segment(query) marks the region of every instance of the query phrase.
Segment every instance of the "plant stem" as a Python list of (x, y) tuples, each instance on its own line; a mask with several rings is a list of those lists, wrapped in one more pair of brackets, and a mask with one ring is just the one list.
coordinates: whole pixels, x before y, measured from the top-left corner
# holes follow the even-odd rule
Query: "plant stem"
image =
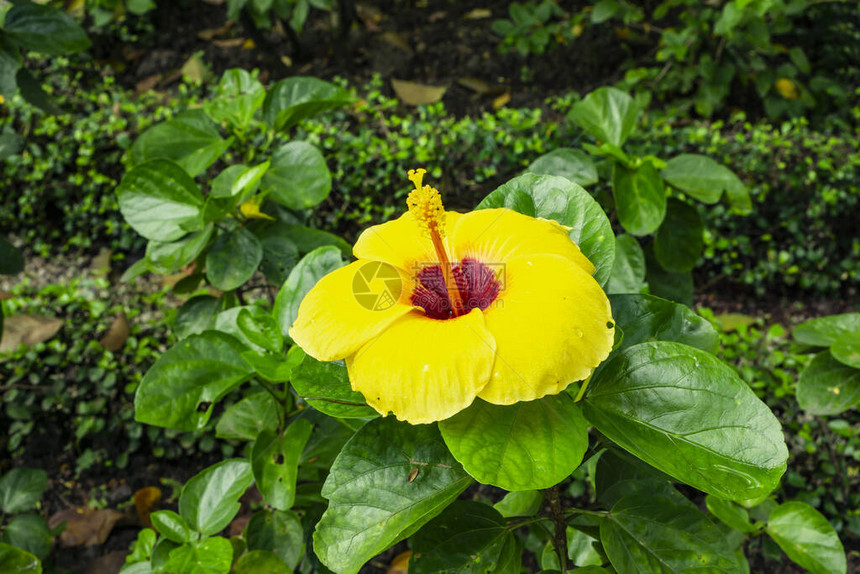
[(551, 516), (553, 523), (553, 532), (552, 543), (559, 560), (560, 571), (563, 574), (567, 573), (568, 563), (568, 554), (566, 534), (566, 519), (564, 509), (562, 508), (558, 484), (548, 489), (542, 491), (550, 507)]
[(584, 395), (589, 383), (590, 383), (591, 377), (588, 377), (583, 383), (577, 394), (577, 395), (574, 400), (577, 402), (581, 401)]

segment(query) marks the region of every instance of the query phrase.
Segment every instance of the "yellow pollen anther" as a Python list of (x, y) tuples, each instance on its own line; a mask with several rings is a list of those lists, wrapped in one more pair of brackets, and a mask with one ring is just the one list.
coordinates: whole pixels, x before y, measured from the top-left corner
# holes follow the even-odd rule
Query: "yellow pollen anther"
[(427, 172), (423, 169), (409, 170), (409, 178), (415, 186), (415, 190), (410, 193), (407, 199), (407, 206), (424, 234), (438, 233), (441, 239), (445, 237), (445, 213), (440, 194), (436, 189), (426, 185), (422, 185), (423, 175)]

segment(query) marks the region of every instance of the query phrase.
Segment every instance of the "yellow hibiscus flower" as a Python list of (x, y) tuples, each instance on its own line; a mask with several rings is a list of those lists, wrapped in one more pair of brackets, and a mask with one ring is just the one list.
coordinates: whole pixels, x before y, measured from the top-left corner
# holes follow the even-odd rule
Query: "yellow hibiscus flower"
[(409, 211), (397, 219), (365, 230), (352, 249), (357, 260), (323, 277), (303, 300), (289, 336), (311, 356), (322, 361), (345, 359), (352, 388), (364, 395), (369, 405), (384, 415), (391, 411), (398, 419), (417, 424), (443, 420), (468, 407), (478, 397), (493, 404), (506, 405), (562, 392), (571, 382), (585, 379), (607, 357), (613, 345), (614, 329), (609, 301), (593, 276), (595, 268), (568, 236), (567, 229), (552, 221), (536, 219), (505, 208), (481, 210), (463, 214), (444, 210), (438, 191), (422, 184), (425, 170), (410, 170), (409, 177), (416, 189), (408, 196)]

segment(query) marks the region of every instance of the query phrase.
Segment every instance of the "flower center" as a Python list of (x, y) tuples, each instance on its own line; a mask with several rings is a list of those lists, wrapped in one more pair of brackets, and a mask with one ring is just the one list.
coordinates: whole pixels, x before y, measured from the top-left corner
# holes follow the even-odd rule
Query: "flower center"
[(493, 269), (474, 259), (466, 258), (453, 268), (451, 273), (463, 306), (463, 313), (456, 314), (454, 310), (444, 278), (442, 267), (438, 265), (433, 265), (422, 268), (417, 275), (417, 284), (411, 296), (412, 304), (423, 308), (428, 317), (441, 320), (449, 319), (469, 312), (476, 307), (484, 311), (495, 301), (502, 287)]

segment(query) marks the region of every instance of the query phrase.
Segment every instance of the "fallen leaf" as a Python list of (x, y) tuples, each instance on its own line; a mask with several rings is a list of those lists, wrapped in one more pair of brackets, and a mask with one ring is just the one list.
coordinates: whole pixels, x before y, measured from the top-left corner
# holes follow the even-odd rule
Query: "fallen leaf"
[(428, 21), (432, 23), (443, 19), (447, 16), (447, 12), (445, 11), (437, 11), (433, 13), (428, 17)]
[(774, 85), (777, 92), (786, 100), (795, 100), (800, 97), (800, 93), (796, 85), (789, 78), (778, 78)]
[(156, 74), (147, 77), (140, 81), (135, 85), (134, 93), (138, 95), (142, 94), (151, 90), (157, 86), (162, 77), (162, 74)]
[(120, 313), (115, 319), (104, 336), (100, 339), (99, 343), (108, 350), (115, 352), (121, 349), (124, 345), (130, 334), (129, 325), (127, 318), (124, 313)]
[(398, 98), (406, 104), (415, 106), (425, 104), (435, 103), (441, 100), (447, 89), (446, 87), (433, 86), (407, 81), (392, 79), (391, 84)]
[(162, 497), (162, 491), (157, 487), (145, 487), (135, 492), (133, 497), (135, 506), (140, 523), (142, 527), (151, 527), (150, 515), (155, 509)]
[(0, 353), (13, 351), (21, 344), (31, 346), (37, 343), (47, 341), (57, 334), (64, 323), (62, 319), (51, 317), (32, 315), (15, 315), (5, 318), (1, 342), (0, 343)]
[(281, 62), (288, 68), (292, 66), (293, 64), (292, 59), (288, 56), (283, 54), (280, 58)]
[(252, 515), (250, 513), (245, 515), (237, 517), (230, 523), (228, 532), (230, 537), (237, 536), (241, 536), (245, 529)]
[(358, 17), (364, 24), (368, 31), (377, 31), (380, 29), (378, 25), (382, 18), (382, 12), (377, 8), (363, 4), (357, 4), (355, 7), (356, 14)]
[(84, 0), (72, 0), (66, 4), (66, 12), (70, 15), (75, 18), (81, 18), (84, 16), (85, 8), (85, 4)]
[(483, 19), (488, 18), (492, 16), (491, 10), (483, 8), (476, 8), (467, 13), (462, 18), (468, 20)]
[(458, 84), (479, 94), (485, 94), (490, 91), (491, 87), (488, 83), (480, 79), (471, 77), (464, 77), (457, 80)]
[(242, 44), (242, 49), (245, 50), (250, 50), (254, 48), (255, 44), (253, 40), (249, 38), (245, 40)]
[(0, 300), (7, 300), (12, 298), (13, 294), (9, 292), (0, 290)]
[(111, 552), (95, 559), (89, 564), (86, 570), (86, 574), (118, 574), (125, 564), (125, 558), (129, 552), (120, 550)]
[(390, 45), (400, 49), (411, 54), (412, 49), (404, 35), (397, 32), (387, 31), (378, 36), (382, 41)]
[(506, 91), (506, 92), (493, 99), (492, 105), (493, 109), (497, 110), (502, 107), (509, 103), (511, 96), (510, 91)]
[(202, 52), (196, 52), (184, 63), (180, 70), (181, 74), (189, 80), (195, 83), (201, 83), (204, 81), (207, 74), (207, 69), (202, 59)]
[(387, 571), (387, 574), (408, 574), (408, 564), (412, 554), (412, 550), (407, 550), (396, 556), (392, 561)]
[(223, 26), (216, 28), (206, 29), (198, 32), (197, 36), (201, 39), (207, 40), (211, 40), (217, 36), (223, 36), (227, 34), (231, 31), (234, 26), (235, 22), (229, 19)]
[(95, 275), (101, 276), (105, 276), (109, 274), (111, 266), (112, 250), (108, 249), (102, 249), (91, 261), (89, 268)]
[(215, 46), (223, 49), (227, 49), (236, 48), (242, 46), (245, 42), (245, 38), (232, 38), (230, 39), (216, 40), (212, 40), (212, 42)]
[(756, 321), (756, 318), (749, 315), (738, 313), (725, 313), (714, 317), (721, 326), (723, 331), (726, 332), (736, 331), (739, 326), (748, 326), (752, 324)]
[(65, 528), (60, 535), (60, 545), (64, 547), (101, 545), (106, 541), (117, 521), (122, 518), (123, 514), (112, 509), (96, 510), (85, 507), (77, 507), (59, 511), (49, 518), (48, 524), (51, 529), (55, 528), (62, 523), (66, 523)]

